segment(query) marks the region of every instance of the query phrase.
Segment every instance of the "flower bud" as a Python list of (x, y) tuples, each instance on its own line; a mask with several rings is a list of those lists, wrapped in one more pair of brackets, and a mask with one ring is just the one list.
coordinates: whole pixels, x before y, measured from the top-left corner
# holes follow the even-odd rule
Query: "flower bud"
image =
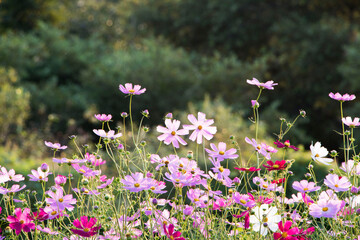
[(304, 110), (300, 110), (300, 116), (304, 118), (306, 117), (306, 111)]
[(128, 115), (126, 112), (122, 112), (121, 115), (121, 117), (125, 118), (129, 116)]
[(288, 171), (288, 173), (291, 177), (294, 173), (292, 171)]
[(334, 169), (329, 169), (329, 173), (333, 174), (334, 173)]
[(330, 156), (333, 157), (333, 158), (338, 156), (338, 152), (336, 150), (332, 150), (330, 153)]
[(89, 180), (85, 178), (84, 177), (81, 181), (81, 184), (84, 185), (88, 185), (89, 184)]
[(153, 205), (157, 206), (156, 205), (158, 204), (158, 200), (155, 198), (153, 198), (152, 201)]
[(254, 108), (259, 108), (260, 104), (256, 101), (258, 100), (251, 100), (251, 101), (252, 108), (256, 109)]
[(346, 130), (344, 133), (344, 135), (349, 136), (351, 134), (349, 130)]
[(144, 117), (149, 118), (149, 113), (148, 109), (146, 109), (141, 112)]
[(193, 152), (192, 151), (188, 151), (187, 156), (188, 159), (193, 159)]
[(168, 113), (165, 115), (165, 119), (172, 119), (173, 118), (173, 114), (172, 113)]
[(310, 173), (307, 173), (304, 175), (308, 180), (311, 179), (311, 174)]
[(146, 145), (146, 141), (142, 140), (140, 143), (140, 145), (144, 147)]
[(44, 163), (43, 163), (40, 168), (42, 172), (48, 172), (49, 171), (49, 167), (48, 164)]
[(144, 132), (149, 132), (149, 128), (144, 126), (143, 129)]

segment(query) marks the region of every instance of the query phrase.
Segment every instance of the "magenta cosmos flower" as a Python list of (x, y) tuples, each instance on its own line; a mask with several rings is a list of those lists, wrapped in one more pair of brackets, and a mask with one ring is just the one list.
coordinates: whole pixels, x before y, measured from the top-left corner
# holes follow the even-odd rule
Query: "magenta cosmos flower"
[(181, 236), (181, 232), (177, 231), (174, 231), (174, 226), (173, 224), (169, 224), (169, 226), (167, 226), (164, 224), (163, 226), (165, 234), (169, 239), (174, 240), (185, 240), (185, 238), (183, 237), (179, 237)]
[(353, 121), (352, 118), (348, 116), (349, 117), (343, 118), (342, 117), (342, 121), (343, 123), (351, 128), (356, 128), (354, 127), (360, 126), (359, 120), (360, 120), (358, 117), (355, 117)]
[(179, 136), (182, 135), (186, 135), (190, 132), (186, 129), (184, 129), (178, 130), (180, 126), (180, 121), (174, 119), (173, 121), (169, 119), (166, 119), (165, 122), (166, 128), (162, 126), (158, 126), (157, 129), (158, 132), (163, 133), (163, 134), (157, 137), (159, 141), (164, 141), (165, 145), (169, 145), (171, 142), (175, 148), (179, 148), (179, 142), (183, 145), (187, 145), (187, 143)]
[(45, 141), (44, 142), (46, 146), (51, 148), (55, 150), (63, 150), (67, 148), (67, 146), (63, 145), (63, 146), (59, 143), (53, 143)]
[(234, 169), (241, 171), (250, 172), (254, 172), (259, 171), (262, 169), (254, 167), (244, 168), (240, 168), (234, 167)]
[(10, 228), (15, 230), (16, 235), (19, 235), (23, 229), (24, 232), (29, 232), (33, 229), (35, 229), (35, 224), (31, 221), (33, 220), (29, 217), (30, 213), (30, 209), (29, 208), (25, 208), (23, 212), (22, 212), (21, 208), (16, 208), (14, 212), (14, 215), (16, 216), (9, 216), (8, 215), (7, 220), (10, 224), (9, 223)]
[(299, 150), (298, 148), (292, 145), (291, 145), (289, 140), (287, 140), (283, 143), (279, 141), (275, 141), (274, 144), (279, 148), (291, 148), (295, 150), (295, 151)]
[(264, 83), (259, 82), (256, 78), (251, 79), (253, 80), (247, 80), (247, 83), (251, 85), (255, 85), (259, 87), (260, 88), (272, 90), (275, 88), (272, 86), (278, 85), (278, 83), (274, 83), (274, 81), (268, 81)]
[(97, 234), (98, 230), (101, 228), (101, 225), (95, 227), (94, 225), (96, 224), (97, 220), (96, 218), (90, 218), (88, 221), (88, 216), (83, 216), (79, 218), (81, 219), (75, 219), (73, 223), (74, 227), (76, 227), (76, 229), (71, 229), (72, 232), (80, 236), (85, 237), (90, 237)]
[(214, 123), (214, 119), (206, 119), (206, 115), (202, 112), (198, 112), (198, 120), (194, 115), (190, 114), (188, 116), (188, 120), (194, 125), (184, 125), (184, 128), (188, 130), (194, 130), (190, 136), (189, 139), (193, 141), (195, 141), (196, 139), (197, 144), (201, 144), (203, 140), (203, 137), (208, 140), (212, 139), (214, 134), (217, 132), (217, 128), (214, 126), (209, 126)]
[(263, 164), (263, 165), (268, 171), (277, 170), (284, 170), (287, 166), (287, 164), (285, 160), (278, 160), (276, 161), (275, 162), (275, 163), (271, 161), (267, 161), (267, 164), (269, 165)]
[(102, 122), (106, 122), (111, 120), (112, 119), (112, 115), (110, 113), (109, 115), (103, 114), (95, 114), (94, 117), (98, 120)]
[(351, 183), (349, 182), (348, 178), (339, 176), (335, 174), (328, 174), (324, 180), (324, 184), (331, 188), (332, 189), (336, 192), (339, 192), (346, 191), (351, 187)]
[(134, 85), (130, 83), (126, 83), (124, 87), (121, 83), (119, 86), (120, 91), (124, 93), (124, 94), (137, 95), (143, 94), (146, 90), (146, 88), (141, 89), (141, 86), (139, 85)]
[(342, 95), (339, 93), (338, 92), (334, 94), (335, 93), (330, 92), (332, 93), (329, 93), (329, 97), (333, 99), (337, 100), (341, 102), (347, 101), (351, 101), (355, 99), (357, 97), (354, 94), (350, 95), (347, 93), (343, 95)]
[(219, 161), (221, 161), (225, 159), (234, 159), (238, 157), (238, 155), (234, 153), (236, 153), (236, 149), (232, 148), (228, 150), (226, 150), (226, 143), (220, 141), (217, 148), (215, 144), (211, 143), (210, 146), (212, 149), (213, 150), (206, 149), (210, 157), (215, 158)]
[(293, 183), (292, 187), (296, 190), (302, 193), (311, 192), (319, 190), (322, 187), (318, 186), (317, 185), (316, 187), (314, 182), (309, 182), (306, 180), (301, 180), (300, 182), (296, 181)]
[(281, 220), (278, 224), (279, 229), (280, 233), (274, 233), (273, 236), (275, 240), (294, 240), (299, 239), (293, 235), (297, 235), (299, 233), (299, 229), (297, 227), (291, 228), (292, 222), (290, 221), (286, 221), (284, 224)]

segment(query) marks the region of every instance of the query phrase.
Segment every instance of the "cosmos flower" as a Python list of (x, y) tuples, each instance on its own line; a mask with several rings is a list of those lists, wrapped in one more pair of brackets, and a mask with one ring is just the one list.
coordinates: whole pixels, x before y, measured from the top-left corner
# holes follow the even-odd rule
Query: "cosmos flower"
[(343, 95), (342, 95), (339, 93), (338, 92), (334, 94), (334, 93), (330, 92), (332, 93), (329, 93), (329, 97), (335, 100), (342, 102), (347, 101), (351, 101), (355, 99), (357, 97), (354, 94), (350, 95), (347, 93)]
[(20, 174), (16, 174), (14, 169), (12, 169), (8, 171), (7, 170), (5, 167), (1, 167), (1, 170), (0, 175), (4, 180), (9, 181), (20, 182), (24, 180), (26, 179)]
[(332, 189), (336, 192), (340, 192), (349, 190), (350, 186), (351, 188), (351, 184), (349, 181), (347, 177), (342, 177), (335, 174), (328, 174), (324, 180), (324, 184), (331, 188)]
[(48, 175), (52, 173), (42, 171), (41, 167), (40, 167), (36, 170), (31, 170), (32, 174), (27, 175), (30, 177), (29, 181), (43, 181), (47, 182), (48, 180)]
[(215, 158), (219, 161), (221, 161), (225, 159), (235, 159), (239, 156), (236, 154), (236, 149), (232, 148), (228, 150), (226, 150), (226, 143), (220, 141), (217, 148), (216, 145), (212, 143), (211, 142), (210, 146), (212, 149), (213, 150), (205, 149), (208, 153), (210, 157)]
[(292, 145), (291, 145), (289, 140), (287, 140), (283, 143), (279, 141), (275, 141), (274, 144), (279, 148), (291, 148), (295, 150), (296, 151), (300, 149), (296, 147)]
[(166, 128), (162, 126), (158, 126), (157, 129), (158, 133), (159, 132), (163, 134), (157, 137), (159, 141), (164, 141), (165, 145), (169, 145), (171, 142), (175, 148), (179, 148), (179, 143), (183, 145), (187, 145), (187, 143), (179, 136), (182, 135), (186, 135), (190, 132), (186, 129), (184, 129), (178, 130), (180, 126), (180, 122), (181, 121), (177, 120), (166, 119), (165, 122)]
[(278, 85), (278, 83), (274, 83), (274, 81), (268, 81), (264, 83), (259, 82), (256, 78), (251, 79), (253, 80), (247, 80), (247, 83), (251, 85), (255, 85), (259, 87), (260, 88), (272, 90), (274, 89), (273, 85), (274, 86)]
[(360, 175), (360, 164), (357, 163), (353, 160), (348, 160), (347, 162), (343, 162), (341, 165), (340, 169), (347, 173), (351, 175)]
[(328, 150), (324, 147), (322, 147), (320, 142), (316, 142), (315, 145), (311, 145), (310, 148), (311, 152), (311, 156), (313, 160), (324, 164), (326, 165), (330, 165), (331, 162), (333, 162), (333, 159), (324, 157), (328, 155)]
[(103, 114), (95, 114), (94, 117), (98, 120), (102, 122), (107, 122), (111, 120), (112, 119), (112, 115), (110, 113), (109, 115)]
[(51, 148), (55, 150), (63, 150), (67, 148), (67, 146), (63, 145), (63, 146), (59, 144), (61, 143), (55, 143), (44, 141), (44, 142), (46, 146)]
[(117, 133), (116, 135), (114, 130), (109, 130), (111, 131), (106, 132), (102, 129), (94, 129), (93, 132), (97, 135), (104, 138), (108, 138), (113, 140), (114, 139), (118, 138), (122, 136), (122, 133)]
[(239, 168), (235, 167), (233, 168), (240, 171), (251, 172), (259, 171), (262, 169), (260, 168), (253, 167), (245, 168)]
[(353, 121), (352, 118), (348, 116), (349, 117), (343, 118), (342, 117), (342, 121), (343, 123), (351, 128), (356, 128), (354, 127), (360, 126), (360, 122), (359, 121), (360, 119), (357, 117), (353, 118), (355, 119)]
[(299, 229), (296, 227), (291, 228), (292, 222), (290, 221), (286, 221), (284, 224), (281, 220), (278, 224), (279, 229), (280, 233), (274, 233), (273, 236), (275, 240), (294, 240), (299, 239), (293, 235), (297, 235), (299, 233)]
[(250, 216), (250, 221), (253, 225), (253, 229), (256, 233), (260, 231), (261, 236), (266, 236), (269, 228), (272, 232), (276, 232), (278, 229), (278, 224), (281, 220), (281, 216), (277, 214), (277, 208), (275, 207), (271, 207), (270, 208), (268, 204), (264, 204), (259, 207), (257, 206), (252, 209), (253, 213), (255, 214)]
[(342, 201), (336, 200), (331, 200), (321, 199), (316, 203), (314, 203), (309, 206), (309, 214), (314, 217), (317, 218), (325, 217), (328, 218), (336, 218), (337, 213), (340, 211), (342, 205)]
[(25, 208), (22, 212), (21, 208), (16, 208), (14, 212), (14, 215), (16, 216), (9, 216), (8, 215), (7, 220), (10, 224), (9, 225), (10, 228), (15, 230), (16, 235), (19, 235), (23, 229), (24, 232), (29, 232), (34, 229), (35, 229), (35, 224), (31, 221), (33, 220), (29, 217), (30, 211), (30, 209), (29, 208)]
[(285, 160), (278, 160), (276, 161), (275, 162), (275, 163), (271, 161), (267, 161), (267, 164), (269, 165), (264, 164), (263, 166), (269, 171), (276, 170), (284, 170), (287, 166), (287, 164)]
[(165, 224), (163, 226), (165, 234), (169, 239), (174, 240), (185, 240), (185, 238), (183, 237), (179, 237), (181, 236), (181, 232), (177, 231), (175, 233), (174, 229), (174, 225), (173, 224), (169, 224), (167, 227)]
[(311, 192), (319, 190), (322, 187), (318, 186), (317, 185), (316, 187), (314, 182), (309, 182), (306, 180), (301, 180), (300, 182), (296, 181), (293, 183), (292, 187), (296, 190), (302, 193)]
[(125, 94), (134, 95), (138, 95), (143, 94), (146, 90), (146, 88), (141, 89), (141, 86), (139, 85), (134, 85), (134, 87), (132, 83), (126, 83), (124, 87), (121, 83), (119, 86), (120, 91)]
[(74, 197), (70, 194), (66, 195), (65, 196), (62, 188), (56, 188), (55, 191), (50, 190), (46, 192), (49, 197), (45, 198), (47, 204), (48, 203), (51, 208), (57, 209), (62, 211), (66, 209), (70, 211), (74, 210), (74, 206), (72, 205), (76, 204), (77, 200), (73, 198)]
[(123, 188), (128, 190), (132, 192), (140, 192), (140, 191), (149, 189), (149, 179), (144, 177), (143, 173), (137, 172), (136, 172), (129, 175), (125, 176), (125, 178), (120, 180), (121, 183), (124, 184)]
[(270, 153), (268, 153), (264, 147), (260, 144), (257, 143), (255, 139), (250, 140), (247, 136), (245, 139), (246, 142), (254, 147), (256, 151), (263, 155), (267, 160), (271, 159)]
[(13, 185), (12, 185), (10, 189), (4, 188), (5, 187), (0, 187), (0, 194), (7, 195), (5, 194), (11, 193), (9, 194), (13, 193), (18, 192), (25, 188), (26, 186), (27, 185), (23, 185), (21, 188), (20, 185), (16, 184), (15, 184)]
[(210, 126), (214, 123), (214, 119), (206, 119), (206, 115), (202, 112), (198, 112), (198, 120), (194, 115), (190, 114), (188, 116), (188, 120), (194, 125), (184, 125), (184, 128), (188, 130), (194, 130), (190, 136), (189, 138), (190, 140), (195, 141), (196, 139), (197, 144), (201, 144), (203, 140), (203, 137), (208, 140), (212, 139), (214, 134), (217, 132), (217, 128), (214, 126)]
[(83, 237), (90, 237), (96, 235), (101, 227), (101, 225), (95, 227), (94, 225), (96, 224), (97, 220), (96, 218), (92, 218), (88, 219), (88, 216), (83, 216), (79, 218), (81, 219), (75, 219), (73, 222), (73, 224), (76, 229), (71, 228), (71, 231), (76, 234)]

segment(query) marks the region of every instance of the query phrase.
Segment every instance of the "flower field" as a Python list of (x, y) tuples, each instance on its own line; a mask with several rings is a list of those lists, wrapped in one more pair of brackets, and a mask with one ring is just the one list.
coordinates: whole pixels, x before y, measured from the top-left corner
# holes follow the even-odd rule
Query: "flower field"
[[(259, 134), (260, 128), (261, 94), (270, 94), (278, 84), (273, 81), (261, 82), (254, 78), (246, 82), (259, 89), (258, 95), (248, 101), (254, 115), (249, 119), (255, 130), (253, 136), (241, 136), (234, 131), (227, 142), (213, 142), (218, 130), (217, 123), (212, 119), (208, 119), (206, 111), (187, 115), (187, 122), (178, 121), (174, 113), (165, 115), (163, 124), (151, 129), (142, 125), (144, 120), (152, 116), (148, 109), (141, 112), (142, 117), (139, 126), (134, 123), (132, 109), (138, 95), (147, 94), (145, 87), (128, 83), (119, 86), (119, 90), (130, 107), (120, 114), (122, 126), (117, 127), (112, 124), (114, 120), (110, 114), (97, 114), (93, 117), (99, 122), (99, 128), (92, 130), (98, 141), (79, 146), (76, 136), (69, 136), (78, 153), (65, 157), (68, 146), (47, 141), (43, 142), (49, 148), (49, 160), (24, 176), (2, 165), (0, 173), (1, 239), (61, 239), (65, 240), (88, 239), (169, 239), (173, 240), (194, 239), (268, 239), (291, 240), (322, 239), (360, 239), (359, 220), (360, 212), (359, 157), (353, 129), (360, 125), (359, 118), (346, 116), (342, 105), (357, 98), (351, 94), (330, 93), (329, 97), (334, 100), (334, 108), (338, 105), (342, 131), (339, 135), (343, 143), (338, 150), (329, 151), (316, 139), (306, 148), (310, 150), (307, 165), (302, 166), (308, 171), (298, 182), (293, 179), (298, 174), (291, 169), (297, 159), (288, 159), (289, 153), (300, 150), (297, 146), (291, 144), (291, 130), (297, 122), (306, 117), (306, 112), (302, 110), (292, 122), (282, 118), (279, 133), (272, 139), (261, 139)], [(314, 165), (328, 165), (332, 167), (324, 179), (318, 179)], [(240, 142), (248, 144), (253, 150), (246, 156), (240, 148)], [(111, 163), (113, 175), (102, 174), (103, 168)], [(30, 191), (29, 182), (36, 184), (41, 191)], [(148, 142), (156, 142), (157, 146), (155, 150), (148, 147)], [(156, 134), (156, 139), (150, 139), (149, 131)]]

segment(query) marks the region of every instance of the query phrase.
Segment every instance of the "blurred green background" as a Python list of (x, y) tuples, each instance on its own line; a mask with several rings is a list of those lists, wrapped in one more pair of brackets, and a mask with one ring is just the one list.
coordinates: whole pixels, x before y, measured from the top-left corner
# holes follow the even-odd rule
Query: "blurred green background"
[[(0, 143), (0, 165), (22, 164), (18, 167), (28, 170), (30, 165), (38, 165), (42, 159), (51, 155), (44, 147), (43, 140), (50, 140), (67, 144), (69, 135), (78, 135), (83, 143), (94, 138), (91, 129), (99, 127), (93, 117), (94, 113), (105, 113), (114, 115), (113, 128), (121, 120), (120, 113), (127, 110), (128, 100), (118, 89), (119, 84), (128, 82), (140, 84), (147, 89), (147, 93), (136, 97), (134, 108), (135, 118), (139, 120), (141, 110), (149, 109), (151, 118), (144, 123), (148, 126), (162, 124), (164, 115), (168, 112), (177, 112), (176, 119), (190, 111), (201, 110), (220, 121), (216, 125), (226, 124), (219, 133), (219, 140), (229, 141), (229, 135), (235, 135), (242, 145), (245, 134), (252, 138), (250, 100), (256, 98), (258, 89), (246, 83), (246, 79), (258, 78), (262, 82), (273, 80), (279, 84), (274, 91), (263, 91), (260, 110), (264, 138), (270, 143), (276, 139), (273, 133), (279, 133), (280, 118), (293, 119), (301, 109), (307, 110), (307, 118), (299, 121), (289, 137), (294, 145), (302, 144), (306, 150), (311, 142), (321, 141), (329, 150), (338, 149), (343, 139), (334, 131), (341, 131), (339, 104), (328, 97), (329, 92), (360, 94), (360, 2), (356, 0), (130, 0), (1, 0), (0, 5)], [(359, 116), (360, 106), (356, 101), (345, 103), (345, 116)], [(309, 161), (309, 153), (301, 155), (304, 161)], [(204, 107), (213, 104), (219, 111)], [(210, 115), (219, 112), (220, 116)]]

